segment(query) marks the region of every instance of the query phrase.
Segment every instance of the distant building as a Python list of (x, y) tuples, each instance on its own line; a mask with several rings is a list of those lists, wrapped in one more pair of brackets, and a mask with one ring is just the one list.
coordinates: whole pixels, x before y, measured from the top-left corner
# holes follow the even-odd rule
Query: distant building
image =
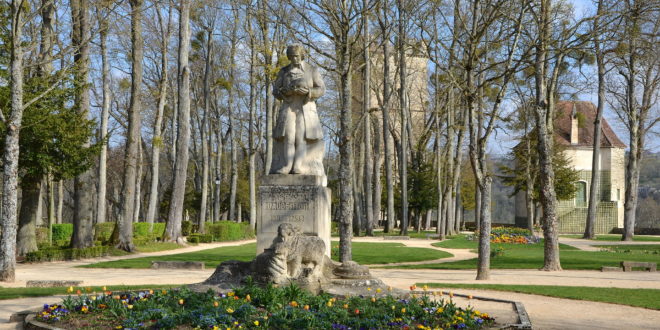
[[(407, 97), (412, 134), (411, 138), (413, 146), (418, 141), (426, 122), (429, 98), (428, 83), (428, 57), (409, 51), (410, 54), (406, 57), (407, 75), (406, 79)], [(371, 62), (371, 74), (370, 85), (371, 89), (369, 107), (372, 117), (379, 121), (379, 125), (382, 129), (382, 109), (384, 81), (384, 57), (381, 49), (372, 51)], [(390, 123), (394, 129), (393, 133), (399, 138), (400, 128), (400, 108), (399, 95), (400, 81), (397, 69), (398, 65), (394, 49), (389, 59), (391, 82), (389, 116)], [(363, 77), (361, 72), (354, 76), (352, 81), (353, 91), (352, 107), (356, 115), (353, 120), (357, 120), (362, 112), (363, 94)], [(354, 123), (355, 126), (361, 123)]]
[[(596, 114), (596, 108), (593, 103), (585, 101), (561, 101), (556, 105), (558, 116), (555, 121), (554, 133), (556, 143), (565, 145), (565, 154), (579, 174), (580, 179), (576, 183), (578, 190), (573, 200), (558, 201), (558, 220), (560, 233), (583, 233), (585, 229), (592, 169), (594, 130), (593, 124)], [(625, 145), (612, 130), (607, 121), (603, 118), (601, 123), (600, 180), (598, 189), (599, 193), (595, 230), (597, 234), (607, 233), (616, 228), (622, 228), (624, 210), (623, 205), (625, 190)], [(525, 192), (519, 192), (516, 196), (516, 225), (523, 227), (527, 227), (527, 212), (525, 202)]]

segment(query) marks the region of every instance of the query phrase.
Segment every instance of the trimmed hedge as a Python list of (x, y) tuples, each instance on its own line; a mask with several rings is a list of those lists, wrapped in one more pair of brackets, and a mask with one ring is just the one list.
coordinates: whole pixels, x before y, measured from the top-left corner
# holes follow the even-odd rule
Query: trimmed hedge
[(107, 246), (95, 246), (90, 248), (76, 249), (70, 248), (66, 249), (56, 248), (50, 248), (28, 253), (24, 259), (28, 262), (58, 261), (99, 257), (108, 255), (110, 248)]
[(214, 241), (231, 241), (247, 239), (255, 237), (255, 233), (248, 222), (239, 223), (228, 221), (222, 221), (214, 223), (208, 222), (205, 224), (206, 228), (206, 233), (212, 235)]
[(98, 241), (105, 242), (109, 241), (113, 231), (115, 224), (114, 222), (107, 222), (103, 223), (99, 223), (95, 225), (95, 232), (94, 237), (95, 241)]
[[(188, 241), (194, 243), (203, 243), (215, 241), (233, 241), (254, 238), (255, 234), (248, 222), (239, 223), (228, 221), (222, 221), (214, 223), (206, 222), (206, 235), (195, 234), (197, 225), (189, 221), (182, 221), (182, 235), (188, 237)], [(161, 238), (165, 230), (166, 223), (153, 223), (153, 233), (149, 235), (149, 224), (144, 222), (133, 223), (133, 230), (134, 244), (138, 245), (154, 241)], [(68, 246), (73, 232), (73, 224), (53, 224), (53, 246)], [(95, 224), (95, 229), (94, 240), (98, 242), (105, 242), (109, 241), (115, 226), (114, 222)], [(38, 244), (41, 246), (48, 246), (48, 227), (38, 227), (37, 232)], [(198, 237), (191, 239), (191, 236)]]
[(71, 238), (73, 233), (73, 224), (69, 223), (64, 223), (66, 224), (53, 224), (52, 227), (52, 237), (53, 241), (61, 241), (66, 240), (70, 241)]
[(209, 234), (192, 234), (187, 237), (187, 241), (190, 243), (212, 243), (214, 238), (213, 235)]

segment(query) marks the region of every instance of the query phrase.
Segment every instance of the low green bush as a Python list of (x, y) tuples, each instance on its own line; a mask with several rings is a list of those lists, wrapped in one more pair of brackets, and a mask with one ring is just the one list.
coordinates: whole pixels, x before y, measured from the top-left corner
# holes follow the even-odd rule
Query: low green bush
[(69, 241), (71, 239), (73, 232), (73, 224), (67, 223), (63, 223), (65, 224), (53, 224), (52, 227), (52, 237), (53, 241), (61, 241), (65, 240)]
[(24, 259), (28, 262), (59, 261), (99, 257), (108, 255), (110, 248), (107, 246), (94, 246), (94, 247), (78, 249), (70, 248), (65, 249), (59, 248), (48, 248), (28, 253)]
[(213, 241), (213, 235), (209, 234), (192, 234), (187, 237), (188, 242), (193, 243), (212, 243)]
[(149, 224), (145, 222), (134, 223), (134, 238), (149, 237), (162, 237), (165, 229), (165, 223), (153, 223), (153, 227), (151, 235), (149, 233)]
[(206, 222), (206, 233), (212, 235), (214, 241), (232, 241), (253, 238), (255, 237), (255, 234), (249, 223), (245, 222), (243, 223), (239, 223), (228, 221), (222, 221), (214, 223)]
[(113, 222), (106, 222), (104, 223), (99, 223), (95, 225), (95, 232), (94, 236), (96, 241), (100, 241), (105, 242), (109, 241), (111, 236), (114, 229), (115, 223)]
[(183, 236), (189, 236), (192, 232), (193, 234), (193, 223), (190, 221), (182, 221), (181, 226), (181, 231)]

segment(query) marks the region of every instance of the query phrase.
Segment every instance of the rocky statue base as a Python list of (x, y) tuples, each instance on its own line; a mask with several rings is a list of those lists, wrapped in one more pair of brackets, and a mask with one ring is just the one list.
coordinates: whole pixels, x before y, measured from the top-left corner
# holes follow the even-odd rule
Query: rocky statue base
[(257, 240), (257, 255), (261, 254), (266, 249), (270, 247), (277, 235), (278, 226), (284, 223), (292, 224), (306, 235), (319, 237), (325, 244), (325, 255), (330, 256), (330, 212), (331, 198), (330, 189), (326, 187), (326, 176), (304, 175), (271, 174), (263, 177), (259, 191), (259, 198), (260, 202), (256, 232)]
[(374, 295), (377, 291), (381, 294), (389, 294), (406, 295), (401, 291), (390, 292), (381, 280), (371, 276), (368, 268), (351, 261), (343, 263), (334, 262), (325, 254), (326, 246), (324, 241), (316, 236), (309, 236), (302, 233), (298, 227), (289, 223), (282, 223), (277, 228), (277, 235), (270, 246), (261, 253), (251, 262), (235, 261), (224, 262), (218, 266), (212, 276), (202, 283), (189, 286), (194, 290), (203, 291), (210, 289), (220, 292), (224, 292), (240, 286), (250, 277), (257, 283), (265, 284), (286, 285), (293, 283), (313, 293), (325, 292), (336, 295)]

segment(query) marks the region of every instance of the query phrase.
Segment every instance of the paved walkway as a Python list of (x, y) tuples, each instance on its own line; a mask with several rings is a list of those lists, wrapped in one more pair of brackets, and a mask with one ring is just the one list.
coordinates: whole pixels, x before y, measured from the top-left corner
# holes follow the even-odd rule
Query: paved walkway
[[(610, 304), (554, 298), (506, 292), (471, 290), (455, 290), (477, 295), (522, 301), (531, 318), (535, 329), (647, 329), (656, 328), (660, 321), (660, 311)], [(143, 253), (127, 256), (98, 258), (89, 260), (70, 262), (55, 262), (36, 264), (19, 264), (17, 268), (17, 282), (13, 283), (0, 282), (0, 286), (9, 287), (24, 287), (27, 280), (51, 279), (56, 280), (82, 280), (84, 285), (161, 284), (188, 284), (201, 282), (210, 276), (214, 269), (198, 270), (150, 270), (75, 268), (75, 266), (105, 261), (160, 255), (176, 254), (224, 246), (232, 246), (253, 242), (249, 241), (205, 244), (175, 250), (152, 253)], [(649, 288), (660, 289), (660, 272), (603, 273), (594, 271), (577, 271), (545, 272), (534, 270), (492, 270), (491, 280), (477, 283), (558, 285), (633, 288)], [(372, 269), (373, 275), (382, 279), (389, 285), (406, 290), (414, 282), (475, 283), (475, 270)], [(0, 329), (13, 329), (14, 325), (1, 324), (7, 321), (12, 313), (23, 310), (37, 308), (45, 303), (52, 303), (58, 301), (58, 297), (40, 297), (0, 301), (0, 325)], [(380, 238), (356, 238), (355, 241), (379, 242), (399, 242), (408, 246), (434, 248), (452, 253), (455, 257), (430, 261), (435, 263), (475, 258), (476, 254), (466, 249), (441, 249), (430, 246), (436, 241), (421, 239), (399, 240), (384, 240)], [(603, 242), (599, 241), (582, 245), (562, 238), (560, 242), (584, 248), (590, 245), (604, 245), (615, 242)], [(462, 301), (461, 305), (471, 303), (477, 307), (497, 314), (498, 309), (487, 304), (481, 305), (474, 302)], [(643, 243), (660, 244), (660, 242), (645, 242)]]

